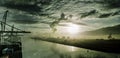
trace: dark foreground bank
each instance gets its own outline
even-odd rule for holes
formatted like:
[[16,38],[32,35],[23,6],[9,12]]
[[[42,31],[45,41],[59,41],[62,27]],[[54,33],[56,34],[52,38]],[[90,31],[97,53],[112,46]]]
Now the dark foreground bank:
[[4,57],[3,58],[5,57],[14,58],[22,58],[22,49],[21,45],[18,45],[15,44],[11,45],[0,45],[0,58]]

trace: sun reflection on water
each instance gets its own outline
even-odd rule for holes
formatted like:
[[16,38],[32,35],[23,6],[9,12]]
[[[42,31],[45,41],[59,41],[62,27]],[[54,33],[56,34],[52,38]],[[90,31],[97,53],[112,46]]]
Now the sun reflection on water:
[[78,50],[74,47],[70,46],[70,48],[69,49],[74,52],[74,51]]
[[61,50],[65,52],[74,52],[78,50],[78,48],[77,47],[69,46],[58,44],[56,44],[55,49],[60,50],[61,52]]

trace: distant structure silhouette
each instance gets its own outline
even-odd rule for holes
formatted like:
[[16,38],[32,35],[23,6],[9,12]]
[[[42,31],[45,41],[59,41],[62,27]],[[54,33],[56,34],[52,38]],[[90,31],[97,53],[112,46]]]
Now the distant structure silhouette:
[[108,37],[109,40],[112,40],[116,38],[113,38],[111,32]]
[[112,34],[109,34],[108,39],[111,39],[112,38]]

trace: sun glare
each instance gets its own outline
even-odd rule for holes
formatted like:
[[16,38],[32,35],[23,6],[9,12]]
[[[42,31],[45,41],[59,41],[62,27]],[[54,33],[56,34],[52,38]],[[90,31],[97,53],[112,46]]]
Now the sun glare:
[[67,32],[71,34],[76,34],[80,31],[80,27],[78,25],[71,23],[68,24],[69,27],[67,28]]

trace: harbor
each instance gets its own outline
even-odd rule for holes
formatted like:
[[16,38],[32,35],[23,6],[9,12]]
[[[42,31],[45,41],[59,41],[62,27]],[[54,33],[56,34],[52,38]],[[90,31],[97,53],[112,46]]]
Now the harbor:
[[[18,33],[31,33],[27,31],[23,31],[18,28],[16,28],[13,24],[13,26],[9,24],[5,21],[7,21],[7,13],[10,11],[6,10],[8,11],[5,11],[2,21],[0,21],[1,26],[0,35],[0,58],[5,58],[3,57],[8,58],[22,58],[22,48],[21,35],[20,37]],[[12,27],[11,28],[10,30],[5,29],[8,27]]]

